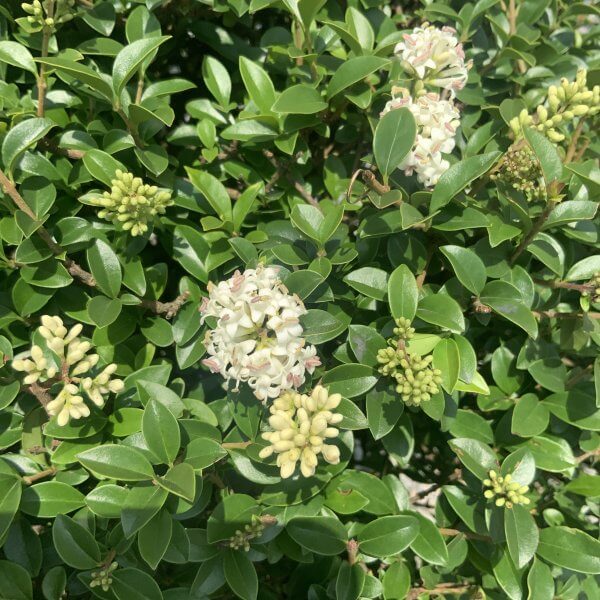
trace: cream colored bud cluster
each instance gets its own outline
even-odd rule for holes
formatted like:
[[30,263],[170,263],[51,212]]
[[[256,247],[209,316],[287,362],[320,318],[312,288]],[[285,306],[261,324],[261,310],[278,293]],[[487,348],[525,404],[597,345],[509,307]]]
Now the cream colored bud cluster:
[[591,90],[587,86],[587,71],[582,69],[577,72],[576,80],[570,83],[566,78],[562,78],[559,86],[551,85],[548,90],[547,106],[541,104],[537,107],[535,115],[530,115],[526,109],[522,110],[518,117],[514,117],[509,123],[516,137],[521,137],[523,128],[532,127],[545,134],[551,142],[560,143],[565,139],[565,133],[558,128],[565,126],[579,118],[597,115],[600,110],[600,85],[595,85]]
[[485,498],[489,500],[495,499],[494,502],[496,506],[500,507],[504,506],[509,509],[518,504],[528,505],[531,500],[524,495],[529,491],[529,487],[513,481],[510,473],[503,477],[493,470],[489,470],[489,478],[483,481],[484,487],[489,488],[484,491]]
[[173,204],[170,192],[144,183],[142,179],[130,173],[117,170],[114,178],[111,182],[112,186],[110,192],[106,192],[100,197],[93,197],[88,200],[92,204],[103,208],[98,213],[99,217],[109,220],[134,236],[145,234],[157,216],[165,213],[167,207]]
[[332,426],[341,422],[343,418],[341,414],[333,412],[339,405],[342,399],[340,394],[330,394],[326,388],[319,385],[312,390],[310,395],[287,391],[274,401],[270,409],[269,425],[273,430],[262,434],[262,438],[271,444],[261,450],[260,457],[264,459],[275,453],[277,454],[277,464],[282,478],[289,478],[295,473],[297,461],[300,461],[300,472],[305,478],[314,475],[320,454],[328,464],[338,464],[340,460],[340,452],[337,446],[325,443],[326,440],[336,438],[339,434],[339,430]]
[[396,326],[393,330],[393,332],[399,339],[408,340],[414,338],[415,329],[411,325],[411,321],[405,317],[401,317],[395,320]]
[[531,148],[527,145],[523,144],[523,139],[511,146],[501,160],[499,167],[494,173],[490,174],[490,179],[504,182],[515,189],[524,193],[528,200],[535,199],[545,194],[545,186],[541,184],[542,176],[541,168],[538,160]]
[[257,515],[253,515],[251,524],[246,524],[242,530],[240,529],[236,530],[235,534],[229,539],[228,546],[233,549],[238,550],[243,550],[247,553],[250,549],[250,544],[252,540],[261,536],[265,528],[265,525]]
[[397,381],[396,391],[402,396],[402,400],[409,406],[418,406],[423,402],[429,401],[431,397],[439,392],[439,385],[441,381],[441,370],[430,367],[433,357],[429,355],[422,357],[409,353],[406,349],[389,347],[379,350],[377,358],[381,366],[379,371],[384,375],[393,377]]
[[592,303],[600,303],[600,272],[596,272],[589,281],[587,284],[593,288],[591,291],[585,291],[581,294],[585,297],[589,297]]
[[441,370],[432,368],[431,364],[433,359],[430,354],[423,357],[411,353],[407,350],[405,342],[414,336],[414,330],[409,319],[398,318],[393,332],[399,339],[388,339],[388,347],[378,350],[377,360],[380,365],[379,371],[382,375],[394,378],[397,382],[396,391],[402,396],[402,400],[409,406],[418,406],[423,402],[429,401],[431,397],[439,392],[439,384],[441,384]]
[[80,393],[85,392],[92,402],[98,406],[104,405],[106,395],[123,390],[123,380],[112,378],[117,368],[117,364],[109,364],[99,373],[93,376],[90,372],[99,362],[99,354],[88,354],[92,347],[91,343],[78,337],[84,327],[78,323],[68,330],[58,316],[43,315],[41,319],[41,325],[37,330],[45,342],[47,354],[41,346],[34,344],[29,351],[29,355],[22,358],[15,358],[12,362],[12,366],[15,370],[27,373],[23,381],[25,385],[52,380],[58,376],[62,384],[61,391],[45,406],[49,415],[57,415],[57,423],[62,426],[67,424],[70,418],[76,419],[89,416],[90,410]]
[[108,567],[104,568],[99,571],[91,573],[92,579],[90,583],[90,588],[99,587],[105,592],[109,591],[111,585],[113,581],[111,575],[118,567],[118,562],[112,562]]
[[39,0],[34,0],[30,3],[22,3],[21,6],[24,12],[28,14],[27,20],[30,24],[41,28],[46,27],[53,30],[56,25],[68,22],[74,17],[72,9],[75,4],[75,0],[54,0],[52,12],[50,16],[48,0],[41,1]]

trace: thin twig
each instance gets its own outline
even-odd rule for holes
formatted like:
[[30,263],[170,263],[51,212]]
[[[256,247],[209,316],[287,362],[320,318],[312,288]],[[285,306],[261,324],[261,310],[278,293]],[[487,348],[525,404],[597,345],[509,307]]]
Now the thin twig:
[[144,75],[142,70],[140,69],[139,75],[138,76],[138,80],[136,92],[135,103],[137,105],[141,104],[144,87]]
[[145,144],[139,135],[138,128],[129,118],[121,108],[116,111],[124,122],[136,145],[140,148],[144,148]]
[[542,213],[529,232],[521,241],[510,260],[511,264],[514,264],[519,257],[529,244],[540,232],[556,204],[558,200],[549,200],[546,205]]
[[600,312],[587,312],[583,313],[579,312],[561,312],[554,310],[550,310],[546,311],[532,311],[533,315],[537,318],[581,318],[584,316],[594,319],[600,319]]
[[54,467],[50,467],[39,472],[29,476],[23,476],[22,480],[26,485],[30,485],[43,478],[54,475],[58,470]]
[[430,263],[433,257],[434,251],[433,247],[431,245],[428,249],[427,254],[426,261],[423,269],[419,275],[417,276],[416,281],[418,289],[421,289],[423,286],[427,275],[427,271]]
[[42,406],[46,409],[47,404],[52,401],[52,397],[48,393],[47,389],[43,387],[36,382],[23,389],[35,396]]
[[[44,63],[41,63],[39,69],[39,75],[37,80],[38,96],[37,117],[44,117],[45,111],[45,99],[47,87],[46,76],[46,67]],[[48,55],[49,43],[52,32],[53,26],[44,24],[42,32],[41,58],[46,58]],[[55,0],[49,0],[46,4],[46,10],[47,18],[52,19],[54,16]]]
[[378,194],[383,195],[390,191],[390,187],[379,182],[372,171],[366,170],[362,170],[361,174],[363,182],[372,190]]
[[221,444],[221,446],[225,449],[244,449],[251,445],[253,441],[246,441],[242,442],[226,442]]
[[564,162],[567,163],[571,163],[576,154],[577,150],[577,144],[583,130],[584,120],[585,119],[581,118],[571,138],[566,154]]
[[576,462],[580,463],[592,457],[600,456],[600,449],[596,449],[592,451],[589,451],[577,457],[576,458]]
[[288,165],[278,161],[274,154],[268,150],[264,150],[263,154],[275,168],[280,174],[275,181],[282,175],[285,176],[289,183],[291,183],[296,191],[310,204],[317,207],[319,206],[318,200],[312,197],[303,187],[300,182],[296,181],[289,171]]
[[460,585],[462,584],[440,584],[433,588],[420,587],[412,588],[407,595],[407,600],[416,600],[421,594],[438,595],[457,595],[466,592],[476,587],[468,584]]
[[573,158],[573,162],[576,162],[580,160],[589,146],[591,142],[591,140],[586,138],[576,153]]
[[46,150],[60,156],[64,156],[71,159],[75,160],[82,159],[86,152],[82,150],[73,149],[59,148],[57,144],[46,138],[44,138],[38,142],[38,146],[42,149]]
[[185,291],[178,295],[173,301],[167,302],[162,302],[157,300],[141,299],[141,304],[142,306],[151,310],[157,314],[164,314],[167,319],[170,319],[177,314],[180,309],[186,302],[190,295],[190,291]]
[[440,528],[439,531],[442,534],[440,535],[452,537],[459,535],[464,535],[468,539],[472,539],[484,541],[491,541],[491,538],[488,536],[471,532],[467,532],[449,528]]
[[[509,0],[508,12],[507,16],[509,23],[509,32],[511,36],[516,34],[517,28],[517,19],[519,11],[515,0]],[[525,73],[527,69],[525,64],[522,59],[517,59],[517,66],[518,70],[521,74]]]
[[583,293],[590,292],[594,290],[595,286],[588,284],[579,284],[568,282],[556,280],[542,280],[534,278],[534,282],[539,285],[540,285],[554,289],[563,289],[574,290]]

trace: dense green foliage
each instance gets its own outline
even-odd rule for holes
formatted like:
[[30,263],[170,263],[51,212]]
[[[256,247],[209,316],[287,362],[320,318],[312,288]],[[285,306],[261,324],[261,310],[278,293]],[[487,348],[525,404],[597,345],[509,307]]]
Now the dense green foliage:
[[600,99],[599,9],[592,3],[551,0],[408,1],[324,0],[4,0],[0,1],[0,550],[0,599],[91,598],[111,600],[400,598],[590,599],[599,597],[600,408],[600,179],[597,132]]

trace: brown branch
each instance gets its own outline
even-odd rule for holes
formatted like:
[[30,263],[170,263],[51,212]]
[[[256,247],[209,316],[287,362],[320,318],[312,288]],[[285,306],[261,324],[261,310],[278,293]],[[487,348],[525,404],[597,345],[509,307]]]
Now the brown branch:
[[221,446],[225,449],[244,449],[251,445],[254,442],[250,441],[245,441],[243,442],[226,442],[221,444]]
[[573,375],[570,379],[566,381],[565,385],[566,389],[570,389],[580,381],[594,375],[593,374],[593,365],[591,364],[581,369],[577,374]]
[[72,149],[60,148],[56,143],[46,138],[44,138],[38,142],[38,146],[43,149],[53,153],[57,155],[64,156],[71,159],[76,160],[82,159],[86,152],[82,150]]
[[417,276],[416,281],[418,289],[421,289],[423,286],[427,275],[427,271],[430,263],[433,257],[434,251],[433,247],[430,246],[427,253],[426,262],[424,266],[423,271]]
[[588,459],[588,458],[600,456],[600,449],[595,449],[597,450],[589,451],[577,457],[576,460],[579,464],[580,463]]
[[144,148],[145,144],[139,135],[138,129],[136,125],[129,118],[123,110],[120,108],[116,111],[124,122],[136,145],[140,148]]
[[373,191],[380,195],[383,195],[390,191],[390,187],[379,182],[372,171],[366,170],[362,170],[361,176],[364,183]]
[[[517,28],[517,24],[518,8],[515,0],[509,0],[508,11],[507,17],[509,22],[509,32],[511,36],[516,34]],[[525,64],[522,59],[517,59],[517,66],[518,70],[521,74],[525,73],[527,69]]]
[[45,477],[54,475],[58,470],[54,467],[50,467],[39,472],[29,476],[23,476],[22,480],[26,485],[30,485],[41,479],[45,478]]
[[600,319],[600,312],[587,312],[583,313],[577,312],[561,312],[554,310],[549,310],[547,311],[532,311],[534,316],[537,318],[582,318],[583,316],[587,316],[593,319]]
[[559,200],[548,200],[548,201],[542,213],[529,232],[522,240],[515,251],[510,260],[511,264],[514,264],[519,257],[529,244],[540,232],[548,218],[558,201]]
[[565,157],[564,162],[568,163],[572,162],[576,154],[577,150],[577,144],[583,130],[584,120],[585,119],[581,118],[571,138]]
[[[296,181],[289,171],[288,165],[280,162],[270,150],[264,150],[263,154],[276,169],[276,173],[279,172],[279,176],[274,180],[273,185],[282,175],[285,176],[289,183],[291,183],[296,191],[301,195],[306,202],[314,206],[319,207],[318,200],[312,197],[303,187],[300,182]],[[273,180],[275,175],[270,179]]]
[[583,143],[573,158],[573,162],[576,162],[580,160],[589,146],[591,142],[591,140],[589,139],[585,139]]
[[407,595],[407,600],[416,600],[421,594],[438,595],[456,595],[461,594],[477,587],[468,584],[460,585],[462,584],[442,583],[433,588],[419,587],[412,588]]
[[141,306],[150,310],[159,315],[164,314],[167,319],[170,319],[175,316],[188,299],[190,295],[190,291],[185,291],[178,295],[173,301],[167,302],[162,302],[157,300],[141,299]]
[[[37,81],[38,96],[37,117],[44,117],[45,111],[45,99],[47,87],[46,76],[46,66],[42,63],[39,68],[39,73]],[[53,27],[45,24],[43,26],[41,50],[41,58],[46,58],[48,55],[49,43],[52,33]],[[47,18],[52,19],[54,16],[55,0],[49,0],[46,4],[46,12]]]
[[52,397],[48,393],[47,389],[43,387],[36,382],[34,382],[24,389],[36,397],[40,404],[45,408],[50,401],[52,401]]
[[491,541],[491,538],[488,536],[475,533],[471,532],[466,532],[455,529],[447,528],[440,528],[439,531],[441,535],[453,537],[459,535],[464,535],[468,539],[473,539],[483,541]]
[[594,290],[595,286],[588,284],[579,284],[556,280],[542,280],[534,278],[534,282],[537,284],[554,289],[563,289],[574,290],[583,293],[590,292]]
[[140,68],[140,73],[139,73],[136,92],[135,103],[137,105],[141,104],[144,87],[144,76],[142,71]]
[[111,549],[107,554],[107,555],[101,565],[104,569],[107,569],[112,563],[117,553],[116,549]]

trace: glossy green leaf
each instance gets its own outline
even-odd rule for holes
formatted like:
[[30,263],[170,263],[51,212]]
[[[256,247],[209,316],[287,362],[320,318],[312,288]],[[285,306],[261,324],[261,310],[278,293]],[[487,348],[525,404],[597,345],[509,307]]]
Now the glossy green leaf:
[[376,163],[385,180],[397,168],[413,146],[416,135],[416,124],[412,113],[406,108],[400,108],[390,111],[381,118],[375,130],[373,145],[373,150]]

